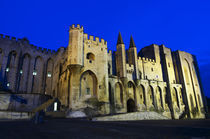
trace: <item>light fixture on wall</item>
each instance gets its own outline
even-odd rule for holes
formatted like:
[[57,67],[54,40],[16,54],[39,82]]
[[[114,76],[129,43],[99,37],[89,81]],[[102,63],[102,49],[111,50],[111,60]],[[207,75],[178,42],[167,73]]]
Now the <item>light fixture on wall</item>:
[[51,72],[48,72],[47,77],[52,77]]
[[9,68],[6,68],[6,72],[9,72]]
[[23,70],[20,70],[20,74],[24,73],[23,72]]
[[37,74],[37,72],[35,71],[33,71],[33,76],[36,76]]

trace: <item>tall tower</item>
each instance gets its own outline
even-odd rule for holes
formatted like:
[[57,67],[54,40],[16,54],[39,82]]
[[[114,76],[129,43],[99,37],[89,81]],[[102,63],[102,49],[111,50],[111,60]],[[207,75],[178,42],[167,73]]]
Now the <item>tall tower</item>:
[[125,46],[122,39],[121,33],[119,32],[117,43],[116,59],[116,64],[117,76],[122,77],[127,77],[126,64],[126,59]]
[[128,63],[134,65],[134,72],[135,76],[134,77],[135,79],[139,79],[139,74],[137,62],[138,58],[137,60],[137,49],[134,42],[133,38],[131,35],[130,42],[128,53]]
[[80,27],[80,25],[77,25],[75,28],[75,25],[73,25],[70,27],[69,34],[69,42],[67,50],[68,50],[68,56],[67,54],[69,64],[72,65],[76,65],[83,66],[84,64],[84,56],[83,39],[83,27]]

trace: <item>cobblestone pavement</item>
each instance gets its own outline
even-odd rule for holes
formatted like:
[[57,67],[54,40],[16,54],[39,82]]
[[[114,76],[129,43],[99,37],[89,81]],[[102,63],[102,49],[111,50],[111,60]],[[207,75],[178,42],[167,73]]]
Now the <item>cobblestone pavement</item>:
[[84,120],[72,119],[49,119],[44,122],[46,123],[36,125],[30,121],[0,121],[0,139],[5,139],[9,138],[14,139],[30,139],[37,138],[35,139],[43,138],[47,139],[56,138],[60,139],[83,138],[128,138],[158,138],[162,139],[169,138],[176,138],[181,139],[186,138],[199,139],[197,138],[206,139],[210,139],[210,119],[206,120],[163,120],[141,121],[117,122],[97,122]]

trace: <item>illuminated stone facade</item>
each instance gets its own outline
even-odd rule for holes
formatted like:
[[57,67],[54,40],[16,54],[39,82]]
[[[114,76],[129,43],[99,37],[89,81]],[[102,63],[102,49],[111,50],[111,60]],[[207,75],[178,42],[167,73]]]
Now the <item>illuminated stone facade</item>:
[[105,103],[99,112],[103,114],[114,113],[121,113],[137,111],[157,111],[168,117],[178,119],[182,117],[199,118],[204,118],[203,107],[203,92],[201,91],[199,74],[195,57],[188,53],[181,51],[177,51],[173,52],[168,48],[163,45],[159,45],[153,44],[143,48],[138,52],[132,37],[131,38],[129,49],[125,51],[125,46],[122,39],[121,34],[119,34],[117,44],[117,50],[114,52],[107,50],[107,42],[97,37],[89,36],[83,32],[83,27],[72,25],[69,31],[69,42],[68,47],[62,47],[55,51],[41,48],[31,45],[27,39],[20,39],[16,40],[16,38],[2,35],[0,37],[0,58],[1,78],[2,86],[7,88],[17,93],[41,93],[50,95],[59,99],[62,105],[73,110],[81,109],[87,107],[85,100],[92,97],[96,97],[100,101]]

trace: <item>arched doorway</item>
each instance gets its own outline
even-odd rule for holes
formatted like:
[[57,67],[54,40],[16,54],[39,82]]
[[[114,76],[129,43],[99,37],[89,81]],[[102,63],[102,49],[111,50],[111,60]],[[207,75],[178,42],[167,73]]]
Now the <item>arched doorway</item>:
[[133,99],[129,99],[127,102],[127,112],[135,112],[136,110],[135,101]]

